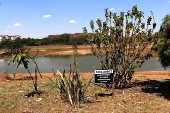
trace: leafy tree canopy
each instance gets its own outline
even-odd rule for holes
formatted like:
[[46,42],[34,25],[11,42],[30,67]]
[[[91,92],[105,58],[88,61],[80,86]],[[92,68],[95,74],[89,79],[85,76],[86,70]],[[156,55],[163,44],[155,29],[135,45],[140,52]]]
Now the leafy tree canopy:
[[161,63],[165,69],[167,66],[170,66],[170,15],[166,15],[163,20],[160,30],[159,34],[158,32],[157,35],[158,40],[157,45],[157,51],[158,51]]

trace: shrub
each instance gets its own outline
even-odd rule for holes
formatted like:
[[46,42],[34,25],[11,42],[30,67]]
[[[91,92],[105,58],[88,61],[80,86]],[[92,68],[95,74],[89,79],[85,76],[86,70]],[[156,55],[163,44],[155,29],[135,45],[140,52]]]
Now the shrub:
[[[100,69],[113,69],[114,71],[114,87],[117,88],[121,88],[128,87],[133,77],[134,72],[136,68],[140,67],[144,62],[144,61],[150,57],[150,48],[153,44],[154,43],[152,34],[156,26],[153,15],[149,16],[145,21],[144,17],[144,13],[143,12],[139,10],[137,6],[133,6],[132,9],[126,12],[114,13],[112,12],[108,9],[105,10],[105,20],[102,20],[98,18],[96,21],[91,20],[90,25],[92,30],[92,34],[90,36],[89,41],[92,47],[92,51],[95,56],[96,56],[98,60],[98,64]],[[87,32],[87,28],[83,28],[83,32]]]
[[83,102],[85,98],[85,92],[87,87],[85,87],[85,85],[83,83],[79,73],[77,69],[76,55],[76,51],[75,50],[74,59],[74,65],[72,70],[71,65],[70,66],[70,71],[67,77],[64,70],[63,74],[58,71],[57,73],[53,73],[58,76],[57,81],[57,87],[60,93],[61,99],[63,99],[67,101],[69,101],[70,104],[76,107],[78,106],[79,108],[80,102]]
[[[16,49],[13,53],[12,57],[9,63],[10,66],[11,63],[16,64],[16,69],[14,74],[14,78],[15,78],[15,74],[17,71],[20,65],[23,65],[24,67],[27,71],[30,76],[31,80],[32,78],[33,86],[33,91],[25,96],[29,96],[27,97],[32,96],[34,96],[34,94],[38,94],[39,96],[40,92],[38,89],[38,75],[39,73],[40,77],[42,77],[38,67],[38,65],[35,59],[35,57],[31,56],[28,49],[22,48],[18,49]],[[33,77],[29,67],[30,62],[31,64],[32,62],[35,66],[34,71],[35,71],[34,73],[34,77]]]

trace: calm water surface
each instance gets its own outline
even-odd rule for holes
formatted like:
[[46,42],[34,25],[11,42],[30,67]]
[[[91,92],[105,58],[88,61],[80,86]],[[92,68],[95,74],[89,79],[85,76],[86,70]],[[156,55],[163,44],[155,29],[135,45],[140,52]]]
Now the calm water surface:
[[[73,64],[73,58],[72,56],[68,57],[64,57],[62,56],[60,57],[41,57],[37,58],[37,61],[41,72],[51,72],[53,70],[58,70],[63,71],[65,69],[67,72],[69,69],[70,64]],[[96,59],[95,57],[90,55],[85,55],[87,56],[79,56],[78,59],[79,67],[79,71],[84,72],[90,71],[90,72],[94,71],[96,64]],[[160,63],[158,59],[154,58],[151,59],[146,61],[145,62],[141,68],[137,69],[139,71],[155,71],[164,70]],[[0,59],[0,72],[14,72],[15,68],[15,65],[9,66],[8,63],[8,59]],[[18,71],[21,72],[25,72],[24,68],[21,66]],[[30,67],[33,72],[33,66],[35,65],[31,64]],[[168,69],[170,69],[169,67]]]

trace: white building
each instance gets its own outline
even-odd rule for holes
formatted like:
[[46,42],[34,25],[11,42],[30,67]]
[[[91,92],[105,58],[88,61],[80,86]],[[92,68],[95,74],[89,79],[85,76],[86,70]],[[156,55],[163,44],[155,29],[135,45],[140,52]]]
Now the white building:
[[21,37],[20,35],[0,35],[0,41],[5,40],[14,40],[18,38],[22,38]]

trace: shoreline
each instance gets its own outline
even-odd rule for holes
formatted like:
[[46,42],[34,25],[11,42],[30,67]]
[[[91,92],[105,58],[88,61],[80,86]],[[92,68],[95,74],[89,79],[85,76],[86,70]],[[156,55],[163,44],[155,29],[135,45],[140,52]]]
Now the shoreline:
[[[43,46],[27,46],[26,48],[30,49],[31,54],[34,56],[42,57],[43,55],[44,57],[51,56],[72,56],[74,51],[72,45],[45,45]],[[92,54],[91,47],[88,45],[78,45],[78,51],[77,49],[78,55],[82,56],[86,55],[90,55]],[[0,50],[0,58],[7,58],[8,56],[6,52],[4,51],[6,50]]]
[[[71,45],[49,45],[45,46],[29,46],[28,49],[30,49],[32,54],[34,55],[41,56],[72,56],[74,51],[73,48],[73,46]],[[92,54],[91,49],[92,48],[88,45],[78,45],[78,51],[77,49],[78,55],[87,55]]]
[[[43,57],[50,56],[72,56],[73,54],[73,46],[71,45],[65,45],[60,44],[56,45],[51,45],[35,46],[26,46],[26,48],[30,49],[30,50],[32,54],[32,55],[40,57],[45,56]],[[82,56],[85,55],[92,55],[92,53],[91,46],[89,45],[77,45],[78,49],[78,55]],[[8,56],[5,51],[6,50],[1,49],[0,52],[0,58],[3,58],[8,57]],[[152,53],[153,57],[158,57],[158,54],[156,53]]]
[[[167,70],[163,71],[136,71],[134,74],[134,78],[140,78],[155,79],[170,79],[170,70]],[[11,73],[6,73],[0,72],[0,81],[10,81],[8,80],[6,79],[13,76],[13,74]],[[80,72],[80,76],[84,79],[89,79],[95,74],[92,72]],[[28,73],[23,72],[19,72],[17,73],[16,74],[16,79],[21,80],[24,78],[25,78],[29,77]],[[55,78],[52,72],[43,72],[41,73],[43,78],[41,79],[48,79]],[[68,74],[67,72],[66,75]]]

